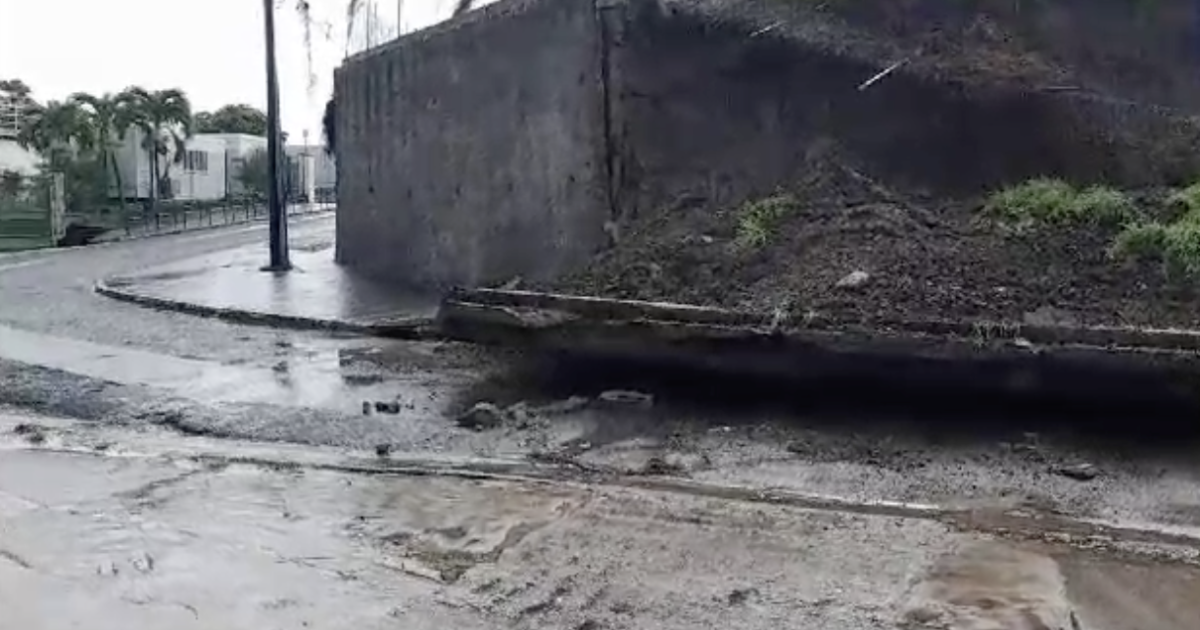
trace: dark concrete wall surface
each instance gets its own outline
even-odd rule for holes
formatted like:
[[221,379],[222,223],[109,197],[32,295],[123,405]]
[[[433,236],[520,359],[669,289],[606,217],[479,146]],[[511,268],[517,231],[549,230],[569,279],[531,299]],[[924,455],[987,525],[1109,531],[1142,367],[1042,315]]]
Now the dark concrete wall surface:
[[[1194,148],[1200,141],[1200,127],[1174,114],[1200,104],[1192,69],[1200,60],[1200,34],[1194,1],[1158,0],[1152,13],[1141,13],[1126,0],[1062,0],[1025,4],[1004,0],[813,3],[776,0],[505,0],[349,60],[337,73],[339,193],[337,260],[365,271],[412,284],[492,284],[518,276],[540,282],[580,266],[609,243],[612,228],[639,213],[663,212],[683,202],[726,207],[806,177],[815,161],[845,160],[845,167],[896,187],[947,196],[974,195],[997,185],[1043,174],[1136,186],[1179,180],[1200,172]],[[865,91],[858,87],[867,79],[902,58],[912,62]]]
[[592,0],[507,0],[351,59],[336,73],[340,213],[337,220],[337,260],[367,273],[418,285],[474,284],[501,281],[517,276],[544,280],[583,262],[605,241],[604,225],[608,217],[602,153],[603,123],[595,7]]

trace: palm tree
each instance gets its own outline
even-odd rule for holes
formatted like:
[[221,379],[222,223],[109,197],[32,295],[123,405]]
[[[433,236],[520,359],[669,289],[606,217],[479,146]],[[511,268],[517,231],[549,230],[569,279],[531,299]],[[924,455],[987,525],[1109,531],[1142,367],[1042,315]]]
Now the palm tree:
[[[160,196],[169,197],[172,193],[170,185],[169,172],[172,164],[183,162],[186,153],[185,140],[190,137],[193,123],[190,103],[183,91],[176,89],[149,91],[139,87],[129,87],[116,97],[126,109],[129,122],[141,131],[144,137],[142,147],[149,155],[152,174],[150,197],[153,204]],[[160,162],[160,157],[167,158],[165,162]]]
[[123,178],[115,154],[133,121],[133,112],[126,102],[116,95],[108,94],[99,97],[84,93],[76,93],[70,97],[70,102],[79,106],[87,117],[96,141],[95,149],[99,152],[101,161],[106,172],[110,170],[114,179],[118,198],[124,198]]
[[54,170],[60,168],[80,151],[87,151],[95,146],[95,134],[85,114],[76,103],[51,101],[43,107],[31,110],[26,118],[17,138],[18,143],[25,148],[35,150],[43,156]]

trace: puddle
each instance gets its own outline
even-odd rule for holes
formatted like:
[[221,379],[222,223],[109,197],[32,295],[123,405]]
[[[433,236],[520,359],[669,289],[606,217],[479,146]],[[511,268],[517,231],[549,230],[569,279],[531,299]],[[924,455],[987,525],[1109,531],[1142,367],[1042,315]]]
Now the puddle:
[[1068,596],[1077,606],[1080,630],[1182,630],[1200,627],[1200,570],[1192,566],[1155,564],[1126,561],[1096,556],[1069,555],[1058,560],[1066,580]]
[[1016,548],[999,540],[971,543],[939,559],[915,590],[904,614],[902,626],[908,629],[1003,630],[1072,630],[1073,609],[1066,595],[1066,586],[1057,563],[1050,557]]
[[120,384],[149,386],[169,390],[177,395],[204,402],[262,403],[286,406],[325,408],[360,413],[363,400],[401,400],[398,417],[426,418],[442,411],[440,391],[464,375],[436,374],[430,371],[415,370],[403,375],[372,373],[360,367],[354,357],[362,351],[354,347],[354,342],[340,341],[316,342],[307,347],[288,347],[270,367],[225,364],[197,359],[183,358],[134,349],[109,346],[26,331],[0,326],[0,355],[20,362],[52,368]]
[[1004,541],[975,541],[938,559],[911,592],[900,625],[906,629],[999,630],[1192,630],[1200,617],[1200,570],[1195,566],[1064,548],[1020,547]]

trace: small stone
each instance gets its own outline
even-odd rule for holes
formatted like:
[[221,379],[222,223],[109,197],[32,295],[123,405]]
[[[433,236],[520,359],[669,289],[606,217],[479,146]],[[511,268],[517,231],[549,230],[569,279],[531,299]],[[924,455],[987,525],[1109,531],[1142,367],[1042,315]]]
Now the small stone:
[[1099,474],[1099,470],[1093,465],[1089,463],[1080,463],[1080,464],[1061,466],[1054,470],[1058,474],[1079,481],[1089,481],[1095,479]]
[[17,435],[23,436],[31,444],[43,444],[46,440],[45,429],[40,425],[29,423],[20,423],[13,428],[12,432]]
[[456,424],[461,427],[479,431],[494,428],[501,426],[508,417],[507,413],[495,404],[488,402],[480,402],[456,418]]
[[646,475],[669,476],[683,474],[685,471],[684,466],[677,460],[673,460],[659,456],[651,456],[642,467],[641,473]]
[[860,270],[856,270],[841,278],[836,284],[836,288],[848,289],[857,288],[862,286],[869,281],[870,276],[867,272]]
[[742,605],[758,595],[759,593],[758,589],[751,587],[732,590],[727,597],[727,600],[730,605]]
[[362,401],[362,415],[371,415],[372,409],[372,403],[369,401]]
[[609,390],[601,393],[597,399],[606,403],[621,405],[639,406],[648,407],[653,405],[654,400],[651,394],[630,390]]

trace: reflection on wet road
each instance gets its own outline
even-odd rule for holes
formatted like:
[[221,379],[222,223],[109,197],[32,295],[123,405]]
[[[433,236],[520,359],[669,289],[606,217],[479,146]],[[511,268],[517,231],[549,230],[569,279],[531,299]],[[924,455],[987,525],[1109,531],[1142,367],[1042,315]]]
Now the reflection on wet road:
[[[337,409],[349,412],[360,408],[362,400],[403,400],[399,414],[426,417],[441,410],[434,401],[450,386],[460,384],[469,373],[455,370],[410,370],[408,374],[381,374],[363,367],[370,355],[384,352],[389,342],[358,339],[312,339],[299,345],[283,336],[278,344],[273,357],[263,357],[267,365],[234,364],[177,357],[133,348],[109,346],[0,326],[0,355],[13,360],[71,372],[116,383],[157,387],[184,397],[207,402],[257,403]],[[405,348],[415,354],[431,355],[436,344],[405,344]]]

